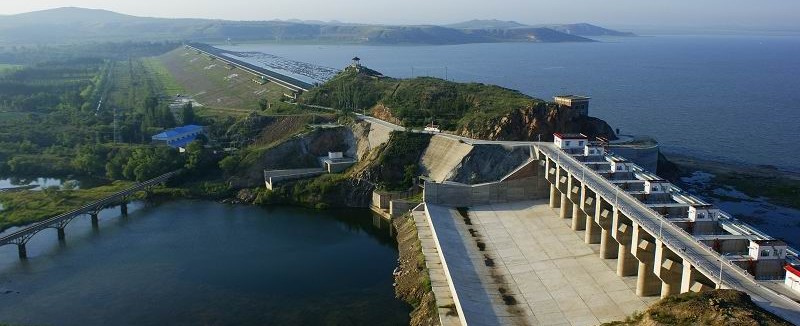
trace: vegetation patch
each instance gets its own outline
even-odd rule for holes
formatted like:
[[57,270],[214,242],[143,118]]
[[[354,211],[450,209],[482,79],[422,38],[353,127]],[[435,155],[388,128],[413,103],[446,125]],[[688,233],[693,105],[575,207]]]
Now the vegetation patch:
[[667,297],[654,304],[643,312],[633,314],[624,320],[602,324],[607,326],[638,325],[713,325],[726,326],[731,325],[735,326],[742,325],[771,325],[782,326],[791,324],[755,305],[747,294],[734,290],[713,290],[699,293],[690,292]]
[[3,213],[0,217],[0,231],[13,226],[25,225],[70,211],[79,208],[87,203],[101,199],[131,186],[132,182],[117,181],[109,185],[89,189],[69,190],[63,190],[57,187],[51,187],[38,191],[30,191],[6,192],[0,193],[0,202],[4,207]]
[[364,67],[357,69],[350,67],[325,84],[310,91],[301,98],[303,102],[354,111],[367,111],[379,104],[390,109],[392,115],[400,120],[406,127],[422,127],[434,120],[442,129],[455,130],[467,126],[480,124],[490,119],[505,116],[517,109],[542,107],[547,103],[516,91],[497,86],[474,83],[458,83],[435,78],[423,77],[405,80],[385,77],[376,72]]

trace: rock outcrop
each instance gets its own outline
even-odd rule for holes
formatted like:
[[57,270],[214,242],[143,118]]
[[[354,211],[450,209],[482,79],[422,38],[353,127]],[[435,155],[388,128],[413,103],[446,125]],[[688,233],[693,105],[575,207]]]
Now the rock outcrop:
[[541,107],[532,107],[516,110],[509,114],[501,117],[486,120],[479,124],[462,127],[457,133],[463,136],[480,139],[497,140],[533,140],[552,141],[554,132],[566,133],[583,133],[591,137],[605,137],[615,141],[616,137],[614,130],[603,120],[587,116],[580,116],[575,112],[568,109],[563,109],[549,105]]

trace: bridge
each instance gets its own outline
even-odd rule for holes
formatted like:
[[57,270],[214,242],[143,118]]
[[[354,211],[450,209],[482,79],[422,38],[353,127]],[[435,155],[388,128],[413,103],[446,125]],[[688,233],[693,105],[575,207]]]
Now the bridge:
[[35,235],[41,231],[50,228],[57,229],[59,240],[65,240],[65,228],[71,221],[80,216],[86,214],[90,215],[93,227],[97,227],[98,223],[98,215],[100,211],[106,208],[119,205],[123,215],[127,215],[127,206],[128,198],[137,192],[149,189],[166,181],[179,172],[177,170],[140,183],[96,201],[87,204],[79,208],[47,219],[28,226],[0,238],[0,246],[9,245],[17,245],[20,259],[27,259],[26,243]]
[[239,60],[224,56],[225,51],[206,44],[198,43],[191,43],[186,45],[187,48],[191,49],[215,59],[239,68],[256,76],[261,78],[265,78],[268,80],[295,92],[303,92],[307,91],[313,87],[313,85],[285,75]]

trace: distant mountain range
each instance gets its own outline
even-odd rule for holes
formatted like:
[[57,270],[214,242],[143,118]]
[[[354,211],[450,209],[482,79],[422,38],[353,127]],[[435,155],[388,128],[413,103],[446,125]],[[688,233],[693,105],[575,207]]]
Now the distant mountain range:
[[182,40],[204,42],[236,42],[259,41],[379,44],[453,44],[507,42],[592,42],[591,36],[630,36],[634,34],[611,30],[588,24],[577,24],[532,26],[510,21],[488,20],[476,20],[443,26],[427,25],[405,26],[352,24],[338,22],[304,21],[295,20],[283,21],[234,21],[203,19],[178,19],[139,17],[102,10],[68,7],[14,15],[0,16],[0,44],[54,44],[96,41],[149,41]]

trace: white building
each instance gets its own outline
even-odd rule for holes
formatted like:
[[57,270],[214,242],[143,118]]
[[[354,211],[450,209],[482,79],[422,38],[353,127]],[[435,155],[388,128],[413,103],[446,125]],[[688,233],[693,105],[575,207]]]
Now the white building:
[[558,147],[563,150],[583,150],[588,142],[588,137],[583,134],[570,134],[554,133],[554,144]]
[[720,211],[719,209],[715,208],[711,205],[694,205],[689,207],[688,213],[688,217],[692,222],[701,221],[717,221],[719,217]]
[[644,181],[644,192],[648,194],[660,194],[667,193],[669,188],[670,183],[667,181],[650,172],[646,171],[641,171],[636,174],[636,178]]
[[756,260],[776,260],[778,259],[785,260],[788,246],[785,242],[778,240],[751,240],[748,248],[749,250],[749,256]]
[[800,266],[796,266],[788,264],[784,267],[786,271],[785,284],[790,290],[800,293]]
[[584,148],[584,156],[602,156],[606,154],[604,146],[601,145],[596,143],[591,143],[590,141]]
[[610,162],[610,172],[614,173],[618,173],[631,172],[632,168],[634,164],[628,161],[624,158],[619,156],[613,155],[607,155],[606,158],[607,161]]

